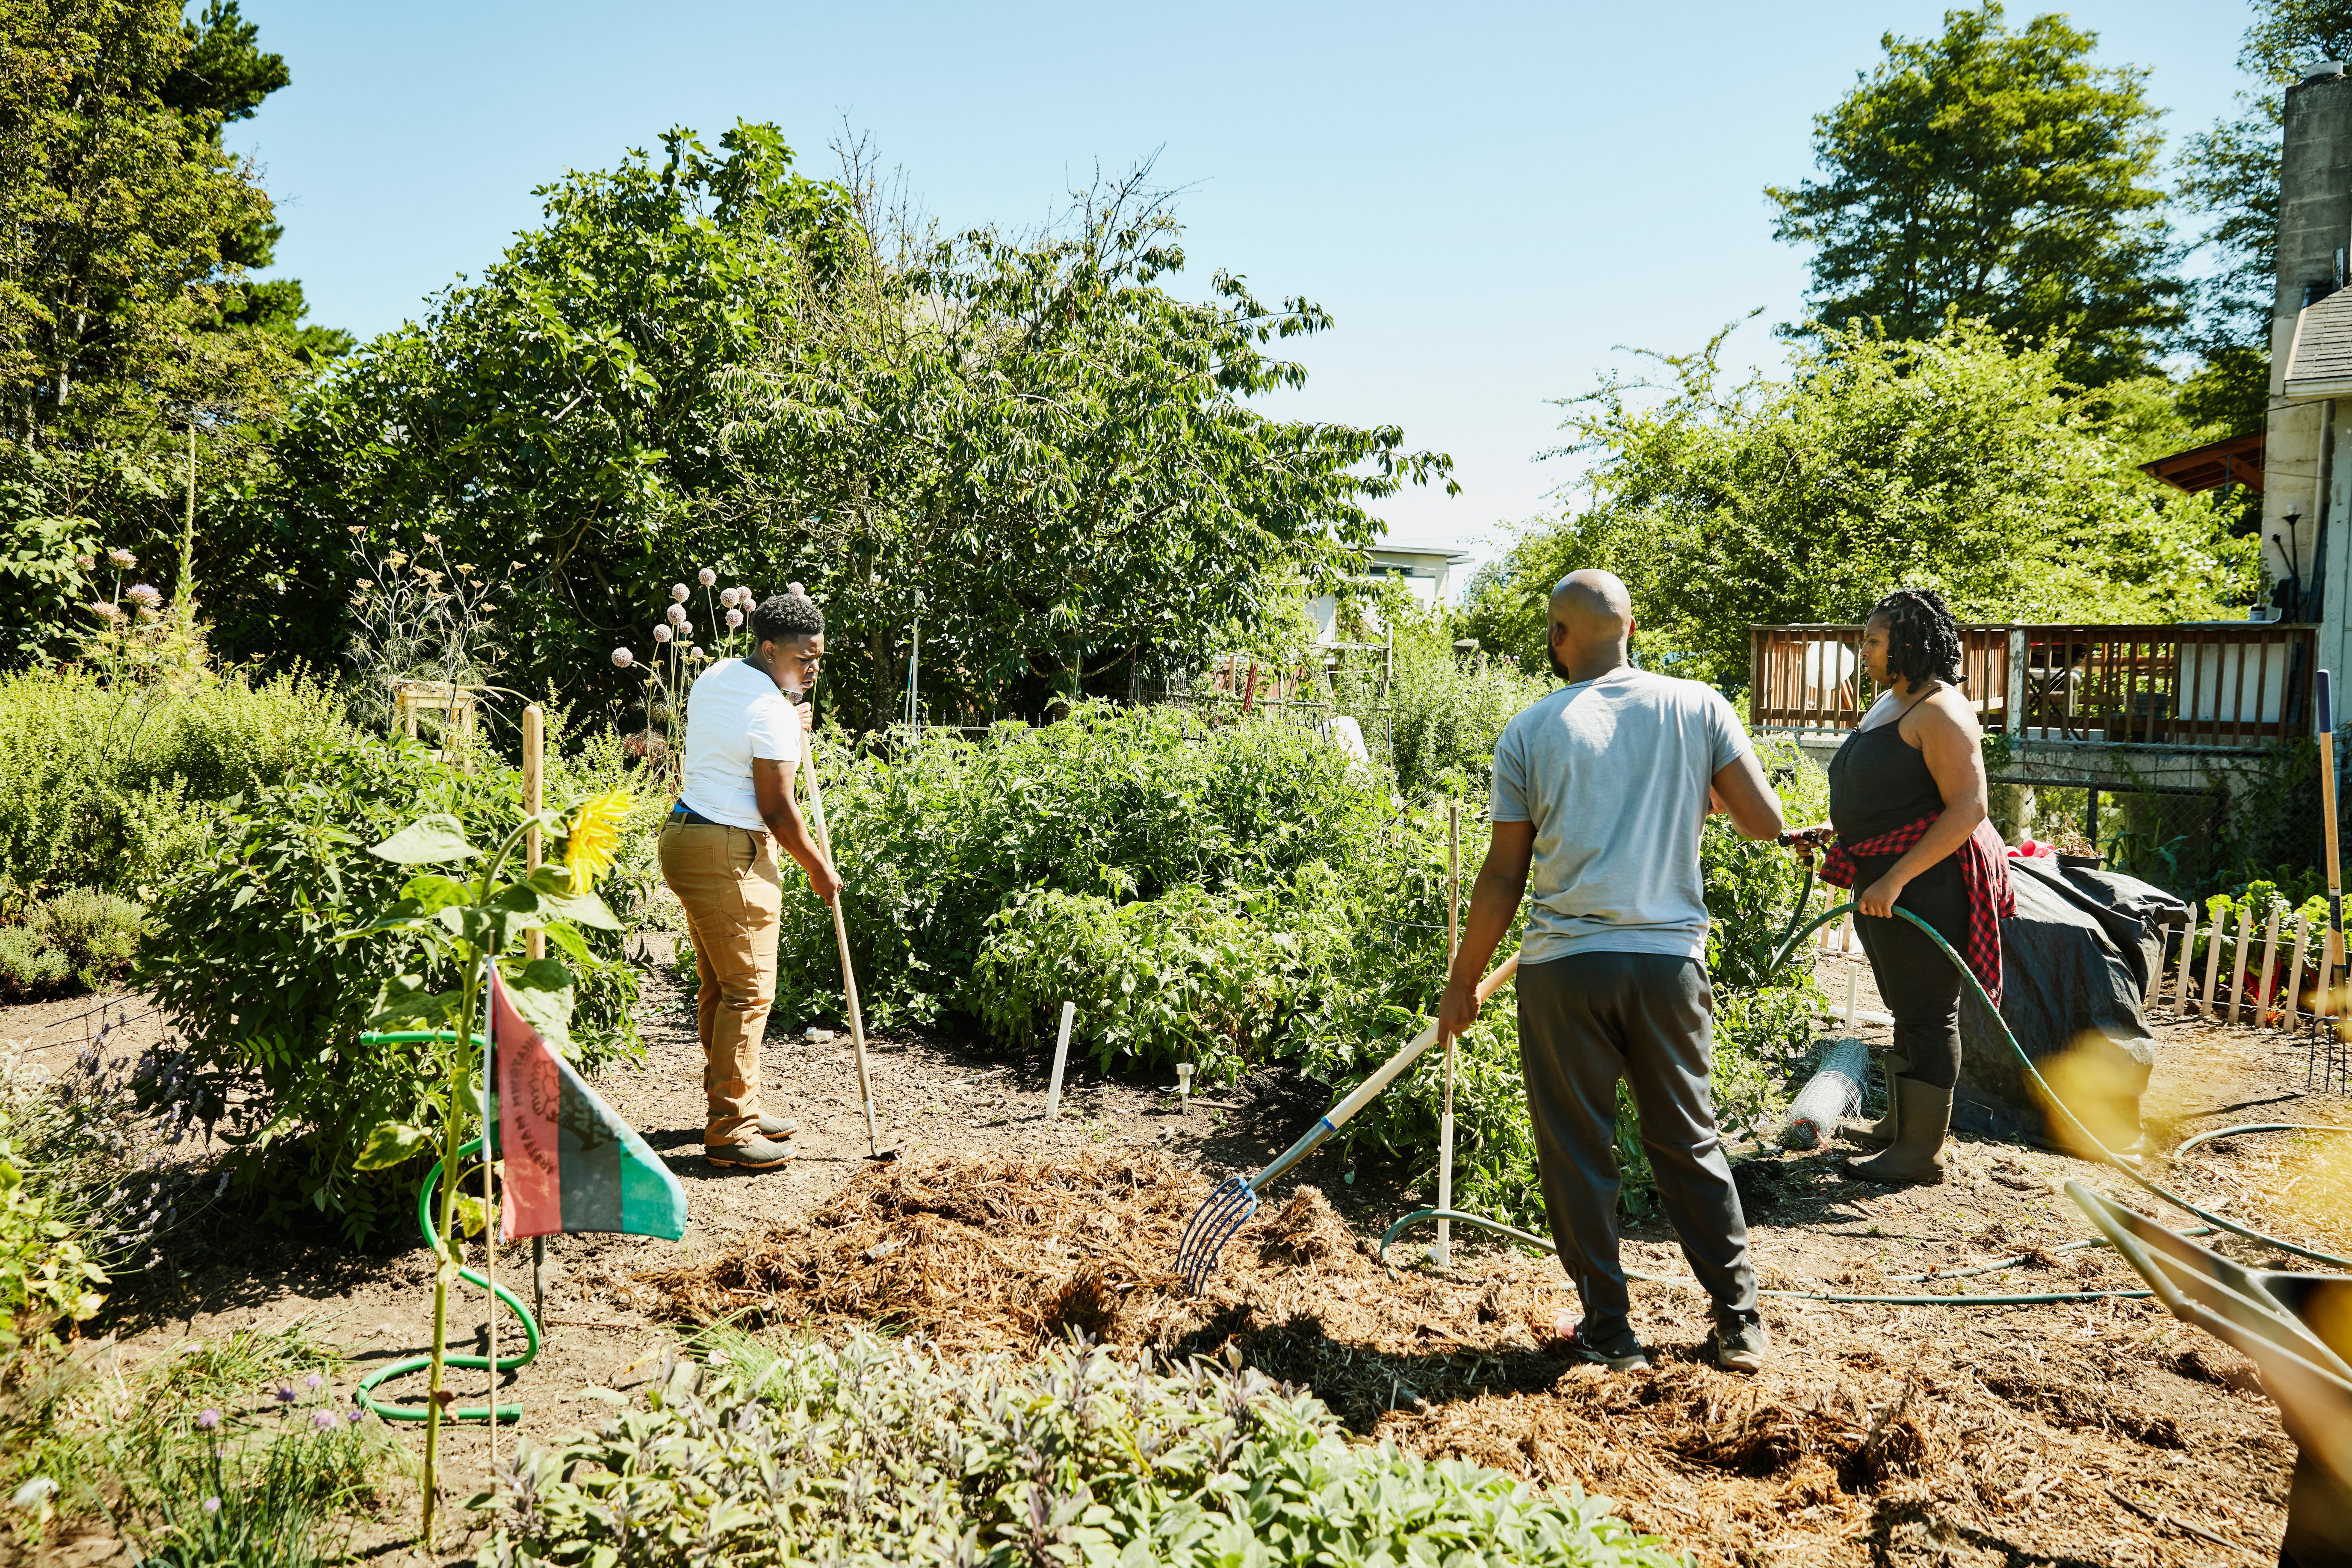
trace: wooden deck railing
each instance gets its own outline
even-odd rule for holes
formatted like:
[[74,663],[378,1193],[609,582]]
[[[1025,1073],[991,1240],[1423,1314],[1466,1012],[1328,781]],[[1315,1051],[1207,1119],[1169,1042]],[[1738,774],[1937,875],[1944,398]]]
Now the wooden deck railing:
[[[2314,626],[2257,623],[2191,623],[2164,626],[1963,625],[1962,685],[1987,728],[2023,739],[2244,749],[2308,732],[2316,631]],[[1861,661],[1861,626],[1761,626],[1751,629],[1750,722],[1755,729],[1852,730],[1878,694]]]

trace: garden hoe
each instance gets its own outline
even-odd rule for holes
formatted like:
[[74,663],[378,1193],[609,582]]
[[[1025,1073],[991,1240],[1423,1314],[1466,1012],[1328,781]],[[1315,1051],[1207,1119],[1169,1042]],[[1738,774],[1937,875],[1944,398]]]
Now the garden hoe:
[[[1180,1239],[1176,1266],[1197,1295],[1225,1243],[1258,1212],[1262,1191],[1313,1152],[1434,1044],[1439,1031],[1434,1022],[1323,1116],[1303,1137],[1254,1177],[1232,1177],[1216,1188],[1192,1218]],[[1516,952],[1482,980],[1475,992],[1481,1005],[1514,976],[1519,960]]]
[[[844,975],[845,1002],[851,1030],[858,1084],[869,1141],[868,1161],[887,1162],[898,1159],[898,1150],[882,1151],[879,1144],[863,1032],[862,1016],[840,893],[836,893],[831,907]],[[809,739],[806,772],[810,795],[812,820],[819,847],[830,864],[835,862],[823,802],[814,738]]]

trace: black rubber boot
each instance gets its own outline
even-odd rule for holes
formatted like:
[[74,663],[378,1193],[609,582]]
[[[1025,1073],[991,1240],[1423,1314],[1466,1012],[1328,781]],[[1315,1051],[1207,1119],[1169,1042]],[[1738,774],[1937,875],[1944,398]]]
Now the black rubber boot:
[[1909,1066],[1908,1059],[1890,1052],[1875,1053],[1877,1062],[1884,1069],[1886,1081],[1886,1112],[1874,1121],[1849,1121],[1843,1130],[1848,1137],[1856,1142],[1883,1147],[1895,1143],[1900,1136],[1901,1096],[1897,1088],[1901,1075]]
[[1895,1080],[1898,1136],[1882,1154],[1849,1161],[1843,1168],[1848,1177],[1892,1185],[1942,1184],[1946,1173],[1940,1152],[1949,1124],[1953,1095],[1951,1089],[1939,1089],[1913,1079],[1899,1078]]

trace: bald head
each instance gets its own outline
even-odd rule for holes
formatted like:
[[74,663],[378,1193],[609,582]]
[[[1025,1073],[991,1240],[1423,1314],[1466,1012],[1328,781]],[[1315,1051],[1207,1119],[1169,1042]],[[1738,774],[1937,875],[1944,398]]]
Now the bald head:
[[1635,625],[1629,592],[1620,578],[1605,570],[1585,568],[1564,576],[1552,589],[1549,607],[1550,653],[1555,671],[1570,682],[1590,679],[1629,662],[1626,647]]

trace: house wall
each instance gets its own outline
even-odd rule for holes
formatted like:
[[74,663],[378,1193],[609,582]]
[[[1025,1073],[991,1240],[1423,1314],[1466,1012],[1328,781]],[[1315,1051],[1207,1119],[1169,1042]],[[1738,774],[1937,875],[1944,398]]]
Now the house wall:
[[[2337,406],[2330,402],[2287,403],[2283,386],[2301,308],[2335,289],[2338,252],[2352,245],[2352,78],[2336,75],[2308,79],[2288,89],[2284,100],[2278,269],[2274,294],[2263,531],[2266,563],[2273,580],[2283,580],[2298,558],[2306,589],[2312,584],[2323,516],[2327,519],[2320,660],[2324,667],[2343,670],[2346,611],[2352,608],[2352,582],[2346,577],[2347,545],[2352,539],[2342,494],[2322,491],[2340,492],[2344,465],[2333,462]],[[2285,537],[2287,512],[2298,513],[2292,555],[2271,537]]]

